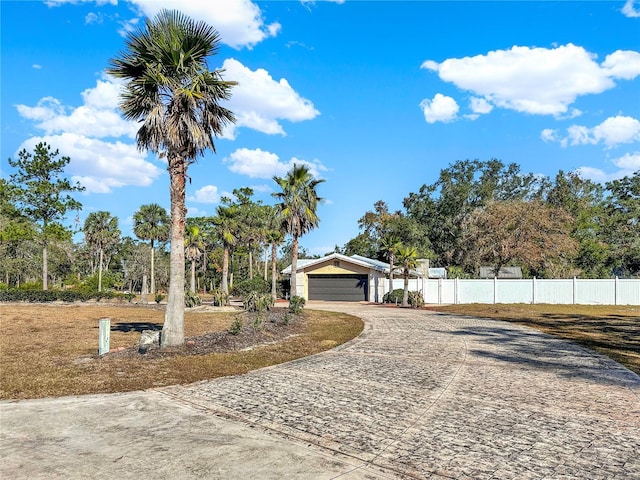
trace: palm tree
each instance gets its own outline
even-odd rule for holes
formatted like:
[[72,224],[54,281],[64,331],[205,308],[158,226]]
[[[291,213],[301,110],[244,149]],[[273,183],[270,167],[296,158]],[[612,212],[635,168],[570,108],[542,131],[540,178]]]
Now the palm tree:
[[104,253],[119,242],[121,232],[118,227],[118,217],[112,217],[110,213],[106,211],[91,212],[87,217],[84,224],[83,230],[85,237],[86,243],[97,252],[99,257],[98,264],[98,292],[102,292],[102,278]]
[[156,203],[146,205],[142,205],[139,210],[134,213],[133,220],[134,222],[133,231],[138,239],[150,241],[151,258],[150,291],[151,295],[155,293],[155,254],[154,241],[163,242],[167,240],[169,235],[169,226],[170,220],[166,210]]
[[237,218],[238,217],[237,210],[234,206],[218,206],[217,211],[217,216],[212,219],[216,233],[223,246],[223,258],[222,271],[221,290],[227,294],[229,291],[228,285],[229,265],[229,259],[231,251],[238,241],[238,230],[239,228]]
[[[279,216],[278,211],[275,207],[266,206],[265,210],[266,230],[265,240],[271,247],[271,295],[275,301],[277,298],[277,248],[284,240],[285,236],[285,232],[282,228],[282,222]],[[266,265],[265,267],[265,281],[266,279]]]
[[185,255],[191,263],[190,292],[195,293],[196,289],[195,282],[195,268],[197,260],[203,255],[204,244],[204,240],[199,227],[194,225],[186,227],[185,238]]
[[279,201],[276,205],[285,231],[292,236],[291,294],[292,296],[297,295],[296,278],[298,251],[299,237],[318,226],[319,218],[316,211],[318,203],[322,201],[316,191],[316,187],[325,180],[315,180],[306,165],[294,165],[284,178],[275,176],[273,178],[282,191],[271,194]]
[[221,135],[225,126],[236,121],[233,113],[220,105],[220,101],[229,100],[234,82],[223,81],[221,70],[209,71],[206,58],[218,52],[220,41],[218,31],[204,22],[196,21],[177,11],[162,10],[155,18],[145,21],[145,26],[128,35],[126,41],[127,50],[110,61],[109,73],[126,81],[121,98],[120,108],[125,118],[143,123],[137,133],[138,147],[166,157],[170,179],[171,221],[170,281],[165,318],[161,337],[163,346],[182,345],[184,341],[185,252],[184,247],[185,201],[185,186],[188,166],[208,149],[215,151],[213,137]]
[[393,235],[388,235],[383,237],[381,241],[381,247],[384,254],[389,261],[389,293],[393,292],[393,280],[394,264],[396,256],[398,249],[402,247],[402,243],[400,242],[399,238]]
[[409,306],[408,301],[408,289],[410,270],[417,268],[417,249],[414,247],[406,247],[401,245],[397,251],[397,258],[399,265],[402,269],[404,281],[404,288],[402,304],[403,308]]

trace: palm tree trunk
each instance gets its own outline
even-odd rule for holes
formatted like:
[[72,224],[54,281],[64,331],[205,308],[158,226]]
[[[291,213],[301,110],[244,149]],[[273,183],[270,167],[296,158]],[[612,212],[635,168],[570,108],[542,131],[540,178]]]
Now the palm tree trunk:
[[389,292],[390,294],[393,290],[393,278],[394,262],[394,258],[392,254],[389,259],[390,261],[389,281]]
[[229,291],[228,286],[229,262],[229,250],[227,246],[225,246],[223,252],[222,278],[221,285],[221,290],[226,293],[230,292]]
[[271,246],[272,251],[271,252],[271,272],[272,278],[271,293],[274,300],[278,299],[277,298],[277,246],[275,242]]
[[100,248],[99,253],[99,257],[98,278],[98,292],[102,292],[102,278],[103,258],[103,250],[104,249]]
[[249,275],[249,279],[252,279],[253,277],[253,256],[251,247],[249,247],[248,250]]
[[299,237],[296,235],[294,235],[292,245],[292,258],[291,271],[290,282],[291,296],[298,296],[297,286],[296,281],[297,267],[298,253]]
[[186,163],[183,158],[174,155],[169,156],[170,191],[171,213],[170,250],[170,274],[168,295],[164,321],[161,338],[162,347],[176,346],[184,344],[184,322],[185,294],[184,290],[185,278],[184,228],[185,220],[185,189]]
[[191,266],[190,285],[190,291],[195,294],[195,269],[196,263],[195,259],[191,261]]
[[408,294],[409,276],[409,272],[405,270],[404,277],[404,288],[402,304],[403,307],[408,307]]
[[154,256],[154,242],[152,239],[150,243],[151,251],[151,261],[150,282],[150,292],[152,295],[155,294],[155,277]]

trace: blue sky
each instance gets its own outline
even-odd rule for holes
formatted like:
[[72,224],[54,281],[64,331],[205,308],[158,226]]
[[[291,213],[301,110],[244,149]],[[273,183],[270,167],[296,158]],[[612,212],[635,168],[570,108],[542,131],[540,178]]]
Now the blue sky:
[[603,182],[640,170],[640,3],[631,1],[508,2],[458,1],[303,1],[195,0],[1,1],[2,177],[12,174],[6,159],[44,139],[72,159],[66,173],[86,186],[80,222],[92,211],[107,210],[118,216],[123,234],[131,236],[131,216],[141,205],[154,202],[169,207],[168,176],[163,161],[135,148],[136,126],[123,120],[117,112],[119,84],[104,73],[110,59],[124,48],[124,35],[162,8],[177,8],[218,28],[224,45],[209,67],[225,69],[224,78],[240,82],[227,106],[235,112],[239,122],[216,141],[217,154],[208,154],[190,167],[187,201],[190,216],[213,215],[221,197],[238,187],[253,187],[256,198],[272,204],[273,175],[284,175],[294,162],[305,162],[323,182],[318,189],[325,202],[319,207],[320,227],[302,238],[301,245],[313,254],[324,254],[358,234],[357,220],[379,200],[387,201],[391,209],[401,209],[403,197],[436,180],[440,171],[457,160],[498,158],[505,163],[518,162],[524,172],[553,176],[560,170],[579,170],[584,177]]

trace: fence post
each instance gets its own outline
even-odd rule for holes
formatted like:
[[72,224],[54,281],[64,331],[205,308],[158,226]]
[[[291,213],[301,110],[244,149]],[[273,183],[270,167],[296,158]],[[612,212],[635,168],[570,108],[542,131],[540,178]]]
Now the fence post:
[[573,295],[572,302],[575,306],[577,299],[577,279],[574,275],[573,280]]
[[497,302],[497,278],[498,277],[494,276],[493,289],[493,304],[496,304]]
[[532,279],[532,304],[535,304],[536,302],[536,279],[535,275]]
[[619,280],[618,276],[615,277],[614,290],[614,305],[618,305],[619,291]]
[[442,288],[443,280],[442,278],[438,278],[438,304],[442,304]]
[[454,281],[454,304],[459,304],[459,279],[457,276]]
[[109,353],[110,347],[110,318],[103,317],[99,319],[99,355],[103,355]]

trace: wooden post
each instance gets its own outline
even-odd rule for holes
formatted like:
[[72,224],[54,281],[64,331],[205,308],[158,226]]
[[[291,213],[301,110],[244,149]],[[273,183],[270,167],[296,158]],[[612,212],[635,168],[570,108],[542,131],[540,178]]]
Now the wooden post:
[[102,317],[99,321],[99,355],[103,355],[109,353],[110,347],[110,318]]

